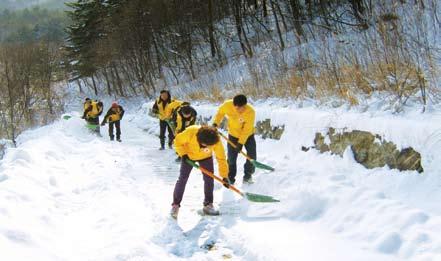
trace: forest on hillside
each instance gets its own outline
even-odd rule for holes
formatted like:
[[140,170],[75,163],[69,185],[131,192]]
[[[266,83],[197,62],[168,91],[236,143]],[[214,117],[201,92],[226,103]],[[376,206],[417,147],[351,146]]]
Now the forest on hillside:
[[[437,39],[440,33],[439,0],[396,1],[336,0],[327,1],[319,0],[300,1],[296,0],[214,0],[168,1],[115,0],[104,3],[84,1],[70,4],[72,24],[68,29],[68,56],[73,65],[70,69],[72,79],[82,79],[85,86],[90,85],[98,94],[97,79],[104,84],[107,94],[128,95],[152,95],[158,88],[174,86],[187,82],[199,87],[191,97],[197,99],[201,89],[209,89],[209,93],[218,93],[229,87],[239,89],[257,97],[292,97],[298,99],[309,98],[322,100],[338,98],[352,105],[358,105],[361,99],[380,93],[397,103],[397,112],[411,98],[416,97],[424,106],[429,96],[437,99],[439,95],[431,86],[436,85],[440,50]],[[244,61],[249,80],[237,82],[234,76],[225,83],[218,83],[214,77],[204,82],[197,82],[201,76],[213,74],[233,61]]]
[[64,56],[62,50],[66,37],[65,28],[68,23],[68,19],[63,11],[48,10],[37,7],[31,9],[15,10],[6,9],[0,12],[0,131],[0,137],[5,137],[14,141],[18,134],[26,128],[49,123],[55,119],[61,109],[60,98],[54,90],[54,84],[67,78],[63,65]]
[[67,80],[76,84],[81,92],[88,90],[98,96],[129,97],[134,96],[153,97],[159,89],[165,88],[182,91],[190,99],[223,99],[227,90],[244,92],[254,98],[286,97],[298,100],[310,99],[322,102],[338,100],[338,104],[361,105],[366,100],[376,96],[391,102],[394,112],[400,112],[409,101],[420,103],[424,109],[428,101],[437,102],[440,96],[437,88],[440,54],[440,0],[388,1],[354,0],[188,0],[114,0],[100,1],[80,0],[66,3],[66,12],[41,8],[18,10],[4,10],[0,15],[0,113],[1,137],[13,139],[24,129],[53,120],[63,109],[54,109],[62,91],[56,84]]

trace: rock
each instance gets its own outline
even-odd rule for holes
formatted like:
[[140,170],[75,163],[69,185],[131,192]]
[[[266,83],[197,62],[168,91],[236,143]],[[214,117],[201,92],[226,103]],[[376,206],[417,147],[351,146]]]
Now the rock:
[[[421,164],[421,155],[412,148],[406,148],[400,151],[397,149],[396,145],[391,142],[383,140],[381,136],[364,131],[357,130],[337,132],[334,128],[330,128],[325,136],[320,133],[316,133],[314,141],[314,148],[318,150],[322,153],[330,151],[334,154],[342,156],[347,147],[350,147],[354,155],[354,160],[369,169],[379,167],[389,166],[390,168],[399,169],[400,171],[407,170],[415,170],[420,173],[423,172],[423,168]],[[325,141],[326,137],[331,141],[328,145]]]
[[422,174],[423,170],[421,163],[421,154],[414,150],[414,149],[410,147],[402,150],[399,154],[397,158],[397,167],[400,171],[405,170],[415,170]]
[[271,126],[271,121],[270,119],[266,119],[262,121],[258,121],[256,124],[256,132],[254,132],[258,135],[261,135],[263,139],[269,138],[279,140],[281,137],[284,131],[285,126],[284,125],[280,126]]

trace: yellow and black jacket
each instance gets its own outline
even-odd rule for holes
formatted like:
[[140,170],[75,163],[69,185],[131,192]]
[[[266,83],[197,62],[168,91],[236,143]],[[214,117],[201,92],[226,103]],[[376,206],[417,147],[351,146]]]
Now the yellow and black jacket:
[[191,111],[191,115],[188,119],[184,117],[181,111],[182,106],[178,108],[177,108],[173,114],[173,123],[174,121],[176,127],[175,132],[175,133],[179,133],[183,131],[188,127],[195,124],[197,118],[197,114],[196,110],[192,107],[190,106]]
[[220,176],[224,178],[228,177],[228,166],[227,162],[224,148],[222,142],[219,140],[215,145],[205,147],[201,147],[197,139],[197,134],[201,126],[199,125],[194,125],[185,129],[184,131],[177,135],[174,141],[175,149],[177,153],[180,157],[187,155],[190,160],[196,161],[206,159],[212,157],[214,152],[216,159],[218,163],[219,172]]
[[173,111],[180,106],[183,102],[178,100],[171,99],[170,93],[168,96],[169,98],[165,101],[164,101],[160,98],[157,99],[154,104],[152,108],[152,112],[156,114],[159,114],[159,119],[162,120],[166,120],[171,119]]
[[254,134],[255,128],[255,110],[251,105],[247,104],[244,112],[239,114],[236,110],[232,99],[224,102],[219,108],[214,118],[214,123],[219,126],[225,116],[227,116],[228,120],[228,131],[231,136],[238,138],[238,142],[244,145],[250,135]]
[[101,101],[93,100],[89,100],[91,101],[86,101],[84,104],[84,109],[83,118],[87,119],[91,119],[99,117],[102,114],[103,110],[103,104]]
[[109,122],[110,123],[122,120],[124,113],[125,112],[122,106],[118,105],[118,107],[114,108],[111,107],[107,112],[101,124]]

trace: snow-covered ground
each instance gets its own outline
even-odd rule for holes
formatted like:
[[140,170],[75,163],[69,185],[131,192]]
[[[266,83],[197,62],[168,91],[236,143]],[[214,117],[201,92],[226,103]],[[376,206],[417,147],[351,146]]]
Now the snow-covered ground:
[[[177,259],[206,260],[412,260],[441,260],[441,212],[439,206],[441,199],[440,161],[438,153],[441,116],[433,112],[425,114],[414,113],[398,116],[383,113],[347,111],[343,109],[322,110],[311,107],[299,108],[270,100],[256,105],[259,119],[271,118],[273,124],[285,124],[285,133],[280,141],[258,139],[258,160],[276,167],[276,171],[271,173],[257,170],[254,185],[237,185],[244,191],[270,195],[280,199],[281,203],[267,204],[249,203],[219,185],[215,186],[215,204],[224,215],[217,217],[202,217],[197,214],[203,200],[203,184],[201,174],[193,171],[187,186],[177,224],[168,217],[173,189],[179,170],[179,164],[174,162],[175,155],[172,150],[158,151],[157,122],[145,114],[150,104],[145,104],[141,110],[129,109],[122,123],[123,143],[109,142],[106,127],[101,130],[103,137],[97,137],[88,132],[79,118],[59,121],[51,125],[23,133],[18,140],[19,146],[8,150],[0,166],[0,260],[170,260]],[[368,170],[356,163],[348,150],[343,158],[314,151],[302,152],[299,147],[311,145],[316,131],[320,131],[329,126],[368,130],[379,134],[403,147],[411,145],[422,154],[425,173],[400,172],[386,168]],[[208,116],[214,114],[215,106],[206,104],[196,106],[200,114]]]

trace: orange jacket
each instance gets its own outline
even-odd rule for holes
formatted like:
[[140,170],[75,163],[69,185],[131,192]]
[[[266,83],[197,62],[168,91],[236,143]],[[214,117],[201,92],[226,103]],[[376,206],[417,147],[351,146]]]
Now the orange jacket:
[[182,132],[176,136],[174,141],[175,149],[178,155],[182,157],[182,156],[187,155],[190,160],[196,161],[206,159],[212,157],[214,152],[218,163],[219,173],[222,178],[228,177],[228,166],[227,162],[224,148],[222,143],[219,139],[219,142],[211,146],[205,148],[201,148],[197,139],[197,133],[201,127],[200,125],[194,125],[188,127]]
[[227,100],[220,106],[214,118],[214,123],[219,126],[225,116],[227,116],[228,120],[228,131],[230,135],[239,139],[238,142],[244,145],[250,135],[254,134],[255,128],[255,110],[251,105],[247,104],[244,112],[240,114],[236,111],[232,100]]

